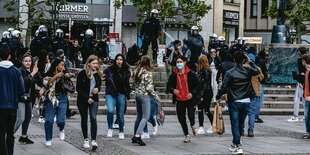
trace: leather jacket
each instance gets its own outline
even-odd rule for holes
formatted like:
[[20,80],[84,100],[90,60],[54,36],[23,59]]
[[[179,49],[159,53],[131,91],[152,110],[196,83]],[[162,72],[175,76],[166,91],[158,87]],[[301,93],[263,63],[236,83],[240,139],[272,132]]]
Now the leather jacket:
[[252,62],[249,63],[250,66],[248,67],[243,66],[242,64],[238,64],[233,68],[227,72],[223,81],[221,88],[218,93],[216,97],[216,99],[220,99],[222,95],[227,93],[228,101],[228,103],[231,103],[237,100],[248,98],[252,99],[253,98],[255,97],[255,94],[251,81],[252,76],[258,75],[260,73],[256,65]]

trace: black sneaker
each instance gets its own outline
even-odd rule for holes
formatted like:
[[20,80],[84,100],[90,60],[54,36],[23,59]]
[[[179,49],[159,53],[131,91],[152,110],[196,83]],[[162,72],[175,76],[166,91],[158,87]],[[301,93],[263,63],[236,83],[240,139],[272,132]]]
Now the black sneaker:
[[259,118],[256,118],[255,121],[255,123],[263,123],[263,120]]
[[240,136],[244,136],[244,131],[241,131],[240,134]]
[[254,137],[254,132],[252,131],[248,131],[248,135],[246,136],[250,137]]
[[28,138],[28,135],[27,137],[23,137],[21,136],[18,141],[21,143],[30,144],[34,144],[34,142]]
[[146,145],[141,139],[141,137],[134,137],[130,140],[132,140],[132,143],[136,143],[140,145],[141,146],[145,146]]

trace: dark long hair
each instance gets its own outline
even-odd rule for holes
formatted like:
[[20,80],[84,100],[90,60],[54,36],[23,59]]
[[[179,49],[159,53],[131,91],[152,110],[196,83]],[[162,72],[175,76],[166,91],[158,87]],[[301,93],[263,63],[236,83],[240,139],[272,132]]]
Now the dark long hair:
[[152,71],[153,69],[153,67],[151,65],[151,61],[150,57],[149,57],[145,55],[143,56],[142,56],[137,67],[136,68],[133,74],[134,80],[136,82],[140,82],[141,80],[141,73],[142,69],[144,69],[148,71]]
[[118,57],[122,57],[123,61],[122,65],[120,69],[120,70],[124,71],[129,69],[129,65],[127,63],[125,58],[123,54],[117,54],[115,57],[114,61],[113,62],[112,66],[111,66],[114,71],[118,69],[118,67],[116,63],[116,61]]

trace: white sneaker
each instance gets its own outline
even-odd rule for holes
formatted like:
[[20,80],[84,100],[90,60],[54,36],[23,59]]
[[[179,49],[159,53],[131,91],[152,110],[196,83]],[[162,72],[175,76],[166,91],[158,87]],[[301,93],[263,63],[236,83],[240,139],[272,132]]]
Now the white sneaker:
[[110,138],[113,136],[113,130],[112,129],[108,129],[107,137]]
[[236,148],[230,149],[233,155],[234,154],[243,154],[243,149],[241,145],[236,146],[234,147]]
[[86,139],[85,138],[83,146],[85,149],[89,149],[90,147],[89,141],[90,140]]
[[119,129],[119,125],[117,124],[113,124],[113,129]]
[[65,135],[64,130],[59,132],[60,140],[63,140],[61,141],[65,140]]
[[197,133],[198,135],[205,134],[205,132],[203,128],[204,127],[199,127]]
[[209,134],[215,133],[213,131],[213,128],[211,126],[207,131],[208,135]]
[[297,116],[292,116],[291,118],[286,121],[290,123],[295,123],[299,121]]
[[149,133],[145,133],[143,132],[142,136],[141,134],[141,139],[149,139],[150,137]]
[[57,119],[55,115],[54,119],[54,123],[56,123]]
[[119,139],[124,139],[124,133],[119,133]]
[[43,117],[39,117],[38,122],[41,123],[45,123],[45,121]]
[[51,139],[50,141],[46,141],[45,145],[48,147],[51,147],[52,143]]
[[153,130],[152,135],[156,135],[158,130],[158,125],[157,125],[153,127]]
[[223,107],[223,111],[228,111],[229,110],[227,105],[226,105]]
[[92,140],[91,145],[92,146],[92,150],[96,150],[98,147],[98,145],[95,140]]

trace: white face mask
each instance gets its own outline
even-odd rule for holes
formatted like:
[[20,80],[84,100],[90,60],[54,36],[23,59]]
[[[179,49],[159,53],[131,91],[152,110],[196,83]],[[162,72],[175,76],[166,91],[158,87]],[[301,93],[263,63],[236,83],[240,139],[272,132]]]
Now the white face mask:
[[184,63],[177,63],[176,66],[179,70],[182,70],[184,67]]

